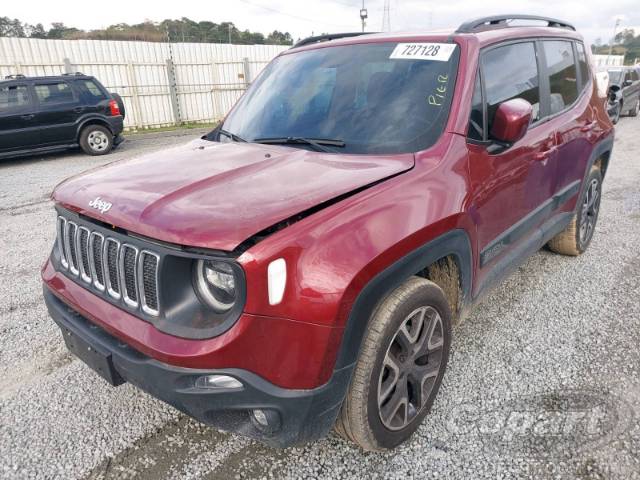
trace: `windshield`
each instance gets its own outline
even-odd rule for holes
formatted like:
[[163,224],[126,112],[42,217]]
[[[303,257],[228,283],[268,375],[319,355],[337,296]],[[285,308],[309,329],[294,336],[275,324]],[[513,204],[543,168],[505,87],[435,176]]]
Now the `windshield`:
[[609,83],[612,84],[620,85],[622,82],[623,73],[625,73],[621,70],[610,70],[608,71],[609,77]]
[[[340,145],[327,146],[329,151],[352,153],[404,153],[422,150],[432,145],[442,133],[447,119],[454,87],[459,51],[454,44],[400,44],[394,43],[363,44],[323,48],[282,55],[270,64],[251,87],[225,121],[222,129],[250,142],[263,139],[292,138],[339,140]],[[427,54],[435,49],[437,60],[430,59]],[[295,148],[309,148],[309,144],[295,143]],[[227,135],[220,141],[232,141]]]

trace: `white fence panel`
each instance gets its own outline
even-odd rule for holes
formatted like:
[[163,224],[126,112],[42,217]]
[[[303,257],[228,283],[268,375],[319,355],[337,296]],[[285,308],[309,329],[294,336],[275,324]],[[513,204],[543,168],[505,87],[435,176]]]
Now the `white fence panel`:
[[624,55],[592,55],[594,63],[596,67],[617,66],[622,66],[624,63]]
[[123,99],[127,113],[125,126],[139,128],[170,125],[180,122],[210,122],[222,118],[266,64],[288,47],[269,45],[239,45],[183,43],[178,44],[95,40],[48,40],[0,37],[0,76],[23,74],[28,76],[53,75],[78,71],[95,76],[110,91],[118,93]]

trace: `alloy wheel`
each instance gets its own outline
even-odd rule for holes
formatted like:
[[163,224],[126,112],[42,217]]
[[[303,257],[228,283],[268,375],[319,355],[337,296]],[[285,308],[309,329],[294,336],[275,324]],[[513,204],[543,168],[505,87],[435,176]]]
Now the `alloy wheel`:
[[589,184],[585,193],[582,208],[581,222],[580,225],[579,230],[580,244],[585,245],[591,238],[594,231],[600,204],[600,183],[597,178],[593,178]]
[[426,405],[441,370],[444,345],[444,332],[442,320],[438,312],[432,306],[424,306],[415,310],[405,318],[396,332],[387,350],[378,382],[378,409],[380,420],[389,430],[399,430],[409,425]]

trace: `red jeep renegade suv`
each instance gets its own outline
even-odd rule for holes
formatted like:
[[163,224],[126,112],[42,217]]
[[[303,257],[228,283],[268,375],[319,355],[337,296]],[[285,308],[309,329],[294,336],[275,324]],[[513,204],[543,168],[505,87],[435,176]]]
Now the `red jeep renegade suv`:
[[570,24],[554,19],[528,16],[501,16],[469,21],[450,33],[324,35],[304,40],[272,61],[216,130],[189,144],[99,168],[62,182],[53,192],[57,213],[57,242],[42,271],[45,298],[50,314],[60,327],[68,348],[115,386],[127,381],[207,424],[260,439],[272,445],[286,446],[319,438],[335,426],[339,434],[370,450],[391,449],[411,436],[431,408],[448,362],[452,327],[491,286],[544,245],[560,254],[579,255],[589,246],[597,219],[601,187],[612,149],[614,130],[597,92],[586,46]]

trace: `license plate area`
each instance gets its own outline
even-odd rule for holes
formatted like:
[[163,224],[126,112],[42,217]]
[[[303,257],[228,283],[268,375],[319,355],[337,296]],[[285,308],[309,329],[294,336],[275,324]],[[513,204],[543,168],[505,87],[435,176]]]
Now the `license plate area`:
[[121,385],[124,381],[114,367],[111,353],[106,350],[90,344],[66,327],[61,329],[67,348],[75,355],[113,386]]

